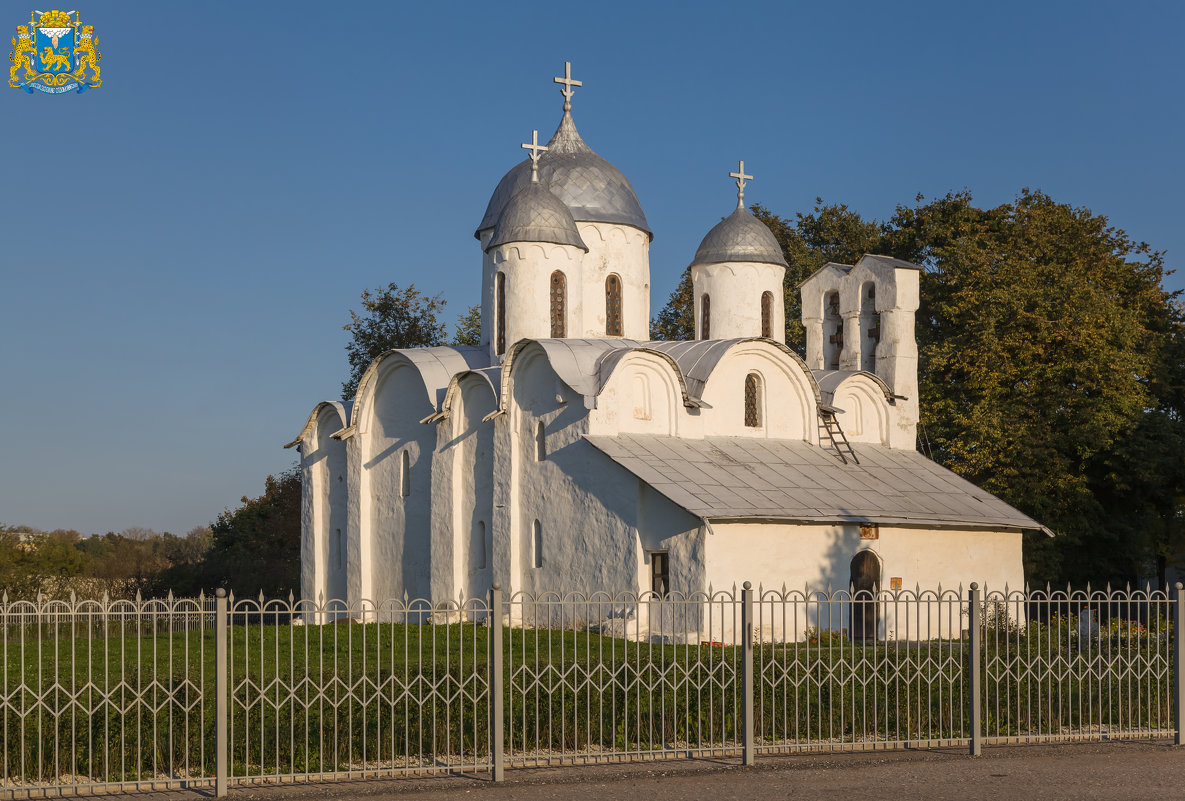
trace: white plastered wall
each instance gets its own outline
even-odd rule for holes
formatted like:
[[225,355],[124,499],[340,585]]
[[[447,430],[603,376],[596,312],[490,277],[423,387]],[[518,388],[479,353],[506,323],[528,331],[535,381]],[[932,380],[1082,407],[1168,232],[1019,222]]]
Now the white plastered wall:
[[[431,597],[431,567],[430,520],[433,472],[431,464],[436,441],[436,427],[418,422],[434,411],[418,369],[394,356],[381,364],[374,382],[364,389],[368,396],[359,400],[363,413],[357,433],[351,439],[358,440],[360,474],[359,531],[356,554],[359,598],[378,601],[402,598],[405,591],[411,599]],[[409,493],[404,495],[404,451],[407,455]]]
[[[508,413],[498,421],[513,433],[513,457],[515,464],[506,496],[512,504],[506,519],[512,529],[507,545],[518,568],[512,587],[533,592],[558,591],[611,592],[649,590],[648,550],[666,550],[672,552],[672,581],[685,588],[701,580],[702,566],[698,520],[642,484],[583,438],[588,431],[588,413],[583,398],[557,378],[541,348],[533,347],[515,359]],[[540,520],[543,536],[542,567],[534,567],[533,521]],[[537,460],[537,423],[545,424],[546,458]],[[495,477],[501,485],[504,473]]]
[[[707,381],[702,394],[703,408],[698,414],[704,436],[766,437],[816,442],[818,437],[816,400],[812,386],[802,366],[786,353],[767,343],[754,341],[741,343],[731,348],[715,367]],[[760,376],[761,388],[758,397],[760,425],[756,428],[745,426],[745,379],[751,372]]]
[[324,404],[319,407],[313,425],[300,444],[302,479],[301,538],[301,597],[319,603],[347,599],[345,556],[347,528],[346,446],[330,436],[346,425],[334,404]]
[[854,374],[846,379],[835,391],[830,404],[843,412],[837,418],[847,439],[852,442],[862,442],[891,447],[896,411],[896,407],[889,404],[882,389],[868,375]]
[[[505,276],[505,344],[507,351],[513,343],[524,338],[539,339],[551,337],[550,282],[553,271],[564,273],[566,289],[565,329],[567,337],[576,337],[583,326],[584,312],[584,280],[581,267],[586,254],[579,247],[549,243],[509,243],[492,249],[484,258],[482,316],[482,343],[489,346],[492,361],[497,364],[506,354],[496,354],[497,309],[495,276],[500,272]],[[603,288],[600,301],[603,306]]]
[[[904,598],[913,598],[917,589],[934,594],[940,587],[950,600],[946,605],[921,606],[904,601],[878,605],[878,637],[886,639],[958,638],[965,627],[964,606],[953,599],[961,585],[964,597],[972,580],[989,590],[1022,589],[1024,582],[1020,532],[943,529],[879,526],[876,539],[861,539],[859,525],[774,522],[713,522],[706,544],[708,581],[719,589],[749,581],[766,591],[777,591],[825,593],[829,590],[848,591],[851,561],[859,550],[872,550],[880,564],[882,592],[890,590],[892,578],[900,578]],[[847,603],[797,605],[802,614],[775,625],[769,612],[783,609],[780,603],[766,606],[764,638],[802,640],[810,627],[850,631]]]
[[705,293],[710,296],[710,339],[721,339],[758,337],[762,335],[761,297],[765,291],[771,294],[771,325],[770,338],[785,343],[785,307],[783,289],[785,270],[781,265],[752,262],[726,262],[691,266],[694,300],[695,338],[702,339],[702,299]]
[[577,227],[582,239],[590,249],[583,259],[583,306],[580,330],[572,329],[569,337],[602,338],[607,337],[606,320],[606,280],[610,274],[617,274],[622,280],[622,335],[625,339],[649,340],[650,305],[649,236],[639,229],[627,225],[593,222],[578,222]]
[[445,548],[439,547],[441,568],[433,573],[447,573],[447,581],[433,588],[435,598],[485,598],[492,583],[493,483],[493,447],[495,422],[484,419],[496,406],[491,386],[482,377],[471,375],[460,379],[449,409],[449,417],[439,423],[438,467],[447,477],[449,488],[438,508],[434,505],[433,516],[434,541],[449,542],[446,564]]
[[599,435],[615,435],[619,433],[652,434],[662,436],[674,436],[679,435],[685,411],[682,399],[682,391],[675,371],[668,361],[656,354],[635,351],[624,357],[617,365],[596,399],[596,408],[589,413],[589,430]]

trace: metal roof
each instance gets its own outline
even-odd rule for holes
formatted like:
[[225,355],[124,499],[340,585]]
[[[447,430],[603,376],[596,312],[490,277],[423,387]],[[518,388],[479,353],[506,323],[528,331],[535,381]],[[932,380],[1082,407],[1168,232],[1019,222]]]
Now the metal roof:
[[[538,159],[538,172],[540,179],[546,181],[555,195],[567,206],[576,221],[619,223],[636,227],[654,238],[637,197],[630,183],[619,170],[593,151],[581,138],[569,113],[565,112],[560,124],[548,145],[549,150]],[[478,234],[496,225],[503,210],[518,191],[531,182],[531,160],[525,158],[503,177],[494,191],[482,220],[477,229]]]
[[703,519],[777,519],[826,522],[868,522],[884,524],[1047,531],[1045,527],[983,490],[916,452],[860,443],[852,444],[861,462],[844,464],[831,453],[807,442],[758,438],[713,437],[697,440],[663,436],[622,434],[617,436],[585,436],[591,444],[673,502]]
[[727,262],[755,262],[787,266],[782,250],[769,228],[741,205],[734,212],[712,228],[701,242],[691,264],[707,264]]
[[543,181],[530,182],[509,201],[501,213],[486,251],[498,246],[514,242],[541,242],[575,246],[587,252],[588,248],[581,238],[570,211]]

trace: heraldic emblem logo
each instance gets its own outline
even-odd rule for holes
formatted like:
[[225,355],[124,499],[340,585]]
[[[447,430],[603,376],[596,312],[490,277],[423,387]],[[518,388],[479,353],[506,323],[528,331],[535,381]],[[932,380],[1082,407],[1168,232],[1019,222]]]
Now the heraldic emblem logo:
[[81,24],[77,11],[65,12],[55,10],[46,12],[32,11],[29,24],[17,26],[17,35],[12,40],[11,63],[9,85],[31,93],[35,90],[47,93],[58,94],[74,91],[81,93],[89,88],[101,86],[99,61],[101,57],[96,47],[98,41],[93,34],[93,26]]

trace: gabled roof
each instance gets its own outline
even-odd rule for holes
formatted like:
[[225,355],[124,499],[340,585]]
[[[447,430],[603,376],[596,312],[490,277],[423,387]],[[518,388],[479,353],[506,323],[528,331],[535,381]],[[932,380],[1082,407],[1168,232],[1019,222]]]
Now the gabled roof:
[[862,443],[852,445],[860,462],[844,464],[828,452],[807,442],[758,438],[713,437],[695,440],[663,436],[622,434],[614,437],[586,436],[586,440],[665,497],[695,515],[705,519],[773,519],[844,523],[868,522],[889,525],[914,525],[997,530],[1040,530],[1051,534],[1047,528],[1000,500],[913,450],[898,450]]

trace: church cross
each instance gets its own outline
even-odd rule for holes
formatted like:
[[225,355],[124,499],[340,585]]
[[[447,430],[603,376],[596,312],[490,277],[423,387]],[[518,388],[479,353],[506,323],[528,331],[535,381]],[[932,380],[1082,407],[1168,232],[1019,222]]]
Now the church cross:
[[538,143],[538,130],[532,130],[532,143],[524,143],[520,146],[530,152],[529,156],[532,162],[532,183],[538,183],[538,160],[542,152],[548,151],[548,147]]
[[552,78],[555,83],[563,85],[561,92],[565,99],[563,110],[570,113],[571,107],[571,98],[574,93],[574,87],[578,87],[582,86],[582,82],[571,78],[571,66],[570,62],[565,62],[565,74],[563,78],[558,77]]
[[738,190],[738,208],[743,208],[744,204],[744,188],[746,179],[752,180],[754,176],[745,174],[744,169],[744,163],[741,159],[737,172],[730,172],[729,176],[737,179],[736,183]]

